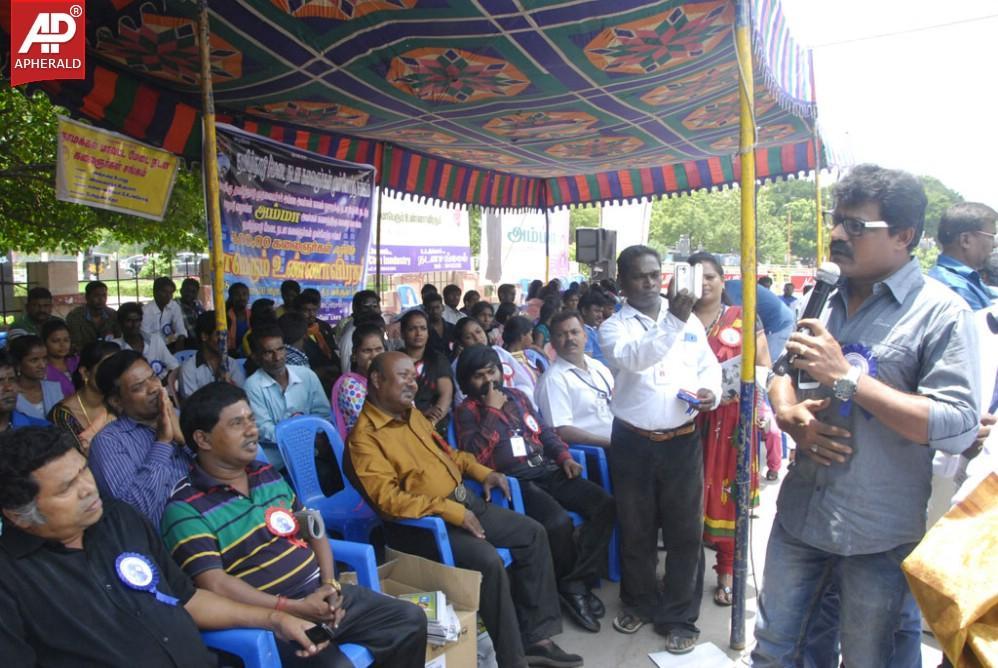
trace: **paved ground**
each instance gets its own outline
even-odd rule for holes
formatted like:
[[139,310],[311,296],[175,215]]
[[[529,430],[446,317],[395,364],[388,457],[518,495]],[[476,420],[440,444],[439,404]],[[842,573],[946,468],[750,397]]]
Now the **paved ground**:
[[[751,528],[752,548],[749,564],[746,636],[747,650],[742,653],[728,648],[731,607],[720,608],[712,602],[714,575],[712,570],[714,553],[707,551],[707,569],[700,622],[702,643],[712,643],[725,652],[734,666],[748,665],[748,654],[754,644],[753,635],[757,601],[755,583],[761,588],[766,544],[774,514],[779,482],[769,483],[763,482],[761,501]],[[580,630],[569,621],[565,622],[566,631],[555,639],[565,650],[583,655],[589,668],[617,667],[621,668],[654,666],[647,655],[652,652],[662,652],[663,640],[648,625],[633,635],[620,634],[612,628],[611,621],[619,609],[618,583],[605,582],[597,592],[608,608],[601,633],[593,634]],[[931,635],[923,635],[923,664],[925,668],[933,668],[940,663],[941,654]],[[660,569],[663,561],[660,554]]]

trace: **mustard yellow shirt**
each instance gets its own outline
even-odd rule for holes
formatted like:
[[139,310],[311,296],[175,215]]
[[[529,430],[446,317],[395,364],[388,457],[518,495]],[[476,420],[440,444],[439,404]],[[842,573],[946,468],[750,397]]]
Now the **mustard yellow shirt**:
[[378,513],[387,517],[407,519],[438,515],[449,524],[461,526],[465,515],[465,506],[447,498],[465,476],[482,483],[492,470],[478,463],[472,455],[452,449],[435,432],[430,422],[418,410],[410,410],[406,420],[397,420],[367,401],[350,433],[347,444],[347,468],[352,470],[355,480]]

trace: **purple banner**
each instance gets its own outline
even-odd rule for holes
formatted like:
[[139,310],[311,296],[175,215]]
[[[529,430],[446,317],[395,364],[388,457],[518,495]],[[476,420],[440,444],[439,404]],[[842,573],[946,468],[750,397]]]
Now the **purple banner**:
[[442,246],[415,247],[407,246],[383,246],[381,248],[381,270],[384,275],[440,271],[465,271],[471,268],[470,248],[466,246],[462,247]]
[[285,279],[297,280],[303,288],[316,288],[322,296],[320,317],[334,322],[349,313],[352,296],[364,286],[372,219],[373,167],[334,160],[220,124],[217,128],[225,283],[243,282],[250,287],[251,301],[266,296],[281,304],[280,285]]

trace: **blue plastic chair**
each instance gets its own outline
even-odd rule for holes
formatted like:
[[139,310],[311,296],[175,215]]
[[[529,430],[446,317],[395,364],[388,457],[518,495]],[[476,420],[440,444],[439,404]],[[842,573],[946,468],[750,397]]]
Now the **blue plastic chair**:
[[[431,533],[439,555],[440,562],[445,565],[456,566],[446,530],[446,524],[441,518],[433,516],[416,519],[403,519],[391,520],[396,524],[427,530]],[[512,509],[520,514],[524,514],[522,497],[518,481],[514,478],[508,478],[512,502]],[[499,490],[493,490],[490,502],[510,510],[510,503]],[[512,556],[507,548],[496,547],[496,551],[507,568],[512,564]],[[476,481],[465,479],[464,483],[469,492],[483,495],[483,487]]]
[[[360,542],[369,542],[371,531],[380,524],[380,520],[346,478],[343,466],[343,444],[338,432],[327,420],[312,416],[298,416],[280,422],[276,427],[277,444],[298,497],[304,506],[319,510],[328,528],[342,535],[345,539]],[[343,477],[344,488],[331,496],[323,495],[315,466],[314,449],[316,435],[320,430],[326,434]]]
[[415,307],[421,304],[414,287],[409,285],[399,285],[396,290],[400,300],[400,309],[403,310]]
[[[236,655],[243,661],[245,668],[281,668],[281,662],[273,633],[259,629],[231,629],[218,631],[205,631],[200,634],[206,646]],[[359,584],[375,591],[381,592],[373,548],[369,545],[330,539],[330,543],[336,562],[345,563],[356,571]],[[367,648],[350,643],[339,645],[339,649],[351,662],[355,668],[365,668],[373,664],[373,657]]]
[[174,357],[177,361],[181,365],[187,360],[193,357],[197,354],[197,350],[186,349],[174,353]]
[[[609,494],[613,493],[609,469],[608,458],[604,449],[596,446],[579,444],[572,444],[571,449],[583,454],[589,464],[594,464],[596,477],[586,477],[601,485]],[[608,576],[611,581],[619,582],[621,576],[619,527],[615,524],[609,547],[608,564]]]

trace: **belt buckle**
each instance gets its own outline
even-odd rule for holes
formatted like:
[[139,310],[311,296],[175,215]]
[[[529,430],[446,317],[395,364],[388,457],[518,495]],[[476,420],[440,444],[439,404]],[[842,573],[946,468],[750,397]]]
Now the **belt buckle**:
[[463,504],[467,498],[467,492],[466,488],[463,483],[459,483],[455,488],[453,492],[454,498],[456,501]]

